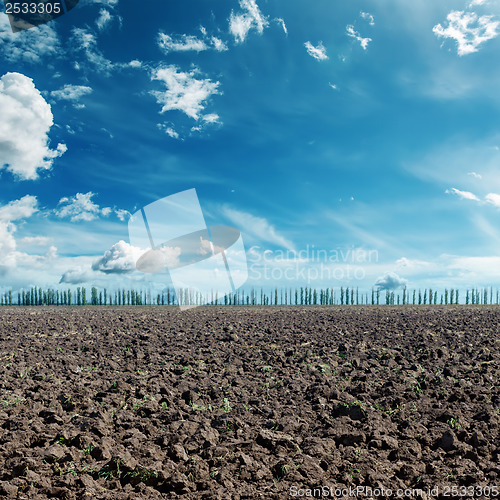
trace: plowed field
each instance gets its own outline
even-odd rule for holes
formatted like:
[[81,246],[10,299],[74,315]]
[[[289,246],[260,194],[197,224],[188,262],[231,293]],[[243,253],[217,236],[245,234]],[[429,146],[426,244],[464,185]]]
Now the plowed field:
[[[414,498],[432,498],[427,490],[438,487],[442,499],[446,486],[467,489],[477,497],[486,497],[484,487],[500,487],[500,378],[500,308],[493,306],[204,307],[182,312],[172,307],[150,307],[0,308],[0,496],[9,498],[184,499],[279,499],[308,494],[308,489],[324,487],[323,493],[359,486],[390,489],[422,489]],[[490,498],[500,497],[493,489]]]

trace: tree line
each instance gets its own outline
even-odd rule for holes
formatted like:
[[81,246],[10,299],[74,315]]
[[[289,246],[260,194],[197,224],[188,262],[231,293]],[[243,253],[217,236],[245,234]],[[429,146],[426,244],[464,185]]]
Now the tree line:
[[342,287],[338,289],[328,288],[319,290],[311,287],[289,288],[276,288],[271,291],[262,289],[253,289],[249,291],[239,290],[235,293],[220,297],[213,293],[209,296],[205,296],[198,292],[188,289],[178,290],[178,295],[170,287],[158,294],[149,290],[121,289],[108,292],[107,288],[99,289],[91,286],[89,295],[85,287],[69,288],[64,290],[33,287],[26,290],[22,289],[16,293],[9,291],[0,294],[0,305],[38,306],[101,305],[198,305],[206,304],[227,305],[408,305],[419,305],[482,304],[499,304],[499,292],[497,288],[494,293],[493,287],[467,289],[463,296],[458,289],[446,289],[440,292],[433,289],[391,291],[387,290],[373,289],[369,292],[362,292],[357,288]]

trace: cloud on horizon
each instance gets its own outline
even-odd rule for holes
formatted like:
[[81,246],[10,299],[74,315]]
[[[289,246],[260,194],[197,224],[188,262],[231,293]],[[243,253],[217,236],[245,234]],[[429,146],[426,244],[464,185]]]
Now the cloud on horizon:
[[407,285],[407,280],[401,277],[393,272],[389,272],[378,278],[374,285],[377,289],[382,290],[393,291],[403,287]]

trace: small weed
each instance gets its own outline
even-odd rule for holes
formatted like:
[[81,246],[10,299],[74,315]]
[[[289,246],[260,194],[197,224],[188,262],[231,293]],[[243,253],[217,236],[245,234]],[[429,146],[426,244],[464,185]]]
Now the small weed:
[[352,467],[350,467],[349,470],[348,474],[353,478],[357,478],[359,477],[361,473],[359,469]]
[[199,405],[191,401],[190,404],[193,410],[198,411],[212,411],[212,407],[210,403],[208,406],[203,405]]
[[94,449],[94,447],[93,445],[89,445],[81,450],[84,455],[90,455]]
[[457,418],[453,418],[453,417],[446,421],[446,423],[453,429],[458,429],[462,428],[462,426],[459,421],[459,417]]
[[232,407],[230,405],[228,398],[224,398],[224,403],[222,407],[220,408],[226,413],[228,413],[232,411]]
[[395,414],[399,412],[400,410],[400,408],[399,407],[395,407],[393,408],[389,408],[385,410],[385,413],[390,416]]
[[420,382],[416,382],[415,384],[411,384],[410,386],[413,390],[415,393],[415,394],[419,395],[423,393],[423,390],[420,385]]
[[57,438],[54,443],[57,444],[64,446],[68,446],[71,444],[71,440],[69,440],[65,438],[62,436],[61,436]]
[[222,432],[234,432],[234,426],[232,422],[225,420],[220,430]]
[[27,399],[26,398],[18,397],[12,397],[1,400],[1,403],[2,407],[6,407],[13,406],[26,403]]
[[146,482],[152,478],[158,477],[158,472],[155,471],[142,466],[136,466],[134,470],[125,474],[124,477],[130,477],[141,482]]

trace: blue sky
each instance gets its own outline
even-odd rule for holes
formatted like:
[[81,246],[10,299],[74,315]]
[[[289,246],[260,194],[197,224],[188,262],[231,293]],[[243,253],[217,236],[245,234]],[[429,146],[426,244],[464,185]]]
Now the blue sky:
[[75,10],[43,26],[12,34],[6,14],[0,14],[0,269],[2,289],[36,286],[162,286],[161,279],[140,273],[134,267],[140,251],[130,245],[127,222],[130,214],[160,198],[195,187],[208,224],[236,226],[242,233],[250,267],[247,286],[354,286],[368,290],[376,284],[382,287],[438,288],[500,285],[500,176],[500,131],[498,127],[500,68],[496,62],[500,48],[500,4],[493,0],[422,0],[418,2],[334,0],[235,0],[167,2],[152,0],[143,6],[128,0],[81,0]]

